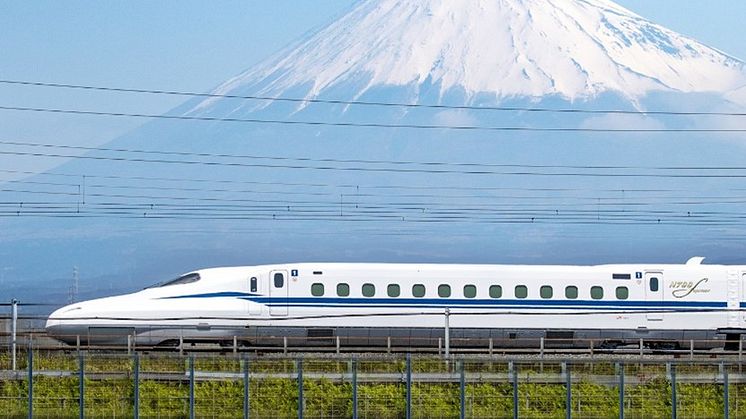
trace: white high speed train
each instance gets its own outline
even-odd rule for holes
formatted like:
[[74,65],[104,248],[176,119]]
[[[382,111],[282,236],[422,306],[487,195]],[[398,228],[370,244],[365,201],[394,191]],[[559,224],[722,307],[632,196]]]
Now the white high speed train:
[[446,316],[453,345],[483,344],[486,338],[508,346],[536,345],[540,337],[567,345],[586,345],[589,338],[607,347],[644,340],[651,345],[674,345],[696,339],[700,346],[722,347],[725,342],[737,342],[746,331],[746,266],[705,265],[698,256],[680,265],[629,264],[588,266],[544,266],[428,264],[307,263],[217,268],[195,271],[135,293],[86,301],[62,307],[51,314],[45,327],[50,335],[67,343],[114,344],[133,338],[137,344],[154,345],[194,340],[232,341],[260,345],[274,344],[289,336],[295,344],[340,341],[346,345],[360,346],[384,344],[391,338],[396,346],[432,345],[444,336]]

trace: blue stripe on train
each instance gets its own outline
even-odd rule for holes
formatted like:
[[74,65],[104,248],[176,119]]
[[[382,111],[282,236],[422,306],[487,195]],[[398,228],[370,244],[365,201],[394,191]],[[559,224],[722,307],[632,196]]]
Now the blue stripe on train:
[[[616,300],[610,301],[588,300],[542,300],[476,299],[407,298],[357,298],[335,297],[270,297],[240,292],[218,292],[167,297],[163,299],[206,298],[235,297],[262,304],[319,307],[331,306],[342,307],[362,306],[367,307],[425,307],[429,308],[444,307],[461,307],[470,308],[474,307],[501,308],[555,308],[564,309],[568,308],[623,309],[639,308],[644,309],[657,308],[661,309],[674,308],[727,308],[727,302],[699,301],[640,301]],[[741,307],[745,307],[746,303],[741,303]]]

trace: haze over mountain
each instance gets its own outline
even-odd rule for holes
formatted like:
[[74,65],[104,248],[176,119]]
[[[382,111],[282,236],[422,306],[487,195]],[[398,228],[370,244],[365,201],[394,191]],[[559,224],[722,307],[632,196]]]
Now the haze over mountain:
[[[214,121],[154,120],[98,150],[52,171],[67,177],[39,176],[3,196],[19,217],[0,219],[3,258],[39,281],[57,280],[57,293],[74,265],[79,267],[84,288],[99,294],[140,286],[180,272],[206,266],[297,261],[378,261],[496,263],[596,263],[652,260],[676,263],[697,252],[720,261],[743,261],[742,228],[738,220],[741,179],[729,170],[669,169],[673,167],[742,166],[744,150],[740,134],[512,131],[499,128],[668,129],[738,127],[739,119],[716,116],[479,110],[491,106],[601,110],[744,111],[746,70],[742,61],[649,21],[607,0],[377,0],[360,2],[341,18],[214,89],[215,94],[234,97],[193,98],[167,114],[172,116],[209,117]],[[246,96],[437,105],[441,108],[241,99]],[[463,130],[287,124],[283,121],[342,124],[425,125],[491,128]],[[54,214],[52,207],[68,210],[64,218],[37,217]],[[195,154],[152,154],[143,149]],[[219,121],[225,119],[250,119],[255,122]]]

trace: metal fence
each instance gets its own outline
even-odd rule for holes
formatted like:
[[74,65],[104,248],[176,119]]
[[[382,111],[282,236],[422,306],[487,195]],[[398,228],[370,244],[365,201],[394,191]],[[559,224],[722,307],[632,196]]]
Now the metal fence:
[[45,351],[24,346],[20,351],[16,370],[11,369],[10,353],[0,353],[0,417],[191,417],[404,418],[540,418],[548,417],[585,418],[609,417],[650,418],[746,418],[746,375],[742,371],[743,364],[734,361],[622,359],[514,359],[486,356],[453,356],[446,358],[427,355],[311,355],[289,357],[284,355],[232,354],[112,353]]

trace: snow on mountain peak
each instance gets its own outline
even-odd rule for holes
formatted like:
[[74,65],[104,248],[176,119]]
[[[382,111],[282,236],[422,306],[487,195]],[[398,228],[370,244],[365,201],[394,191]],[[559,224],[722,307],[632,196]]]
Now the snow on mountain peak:
[[[437,88],[441,97],[452,88],[463,92],[469,101],[478,94],[494,95],[496,101],[514,97],[558,96],[567,100],[588,99],[610,90],[633,100],[655,90],[690,92],[725,92],[746,84],[746,70],[741,61],[647,20],[609,0],[363,0],[341,18],[307,38],[287,48],[262,64],[230,80],[217,89],[217,93],[248,91],[269,96],[280,96],[290,89],[310,97],[322,96],[326,89],[348,86],[350,97],[359,97],[374,86],[406,86],[411,88],[417,101],[421,87]],[[208,106],[213,100],[207,100],[197,108]]]

